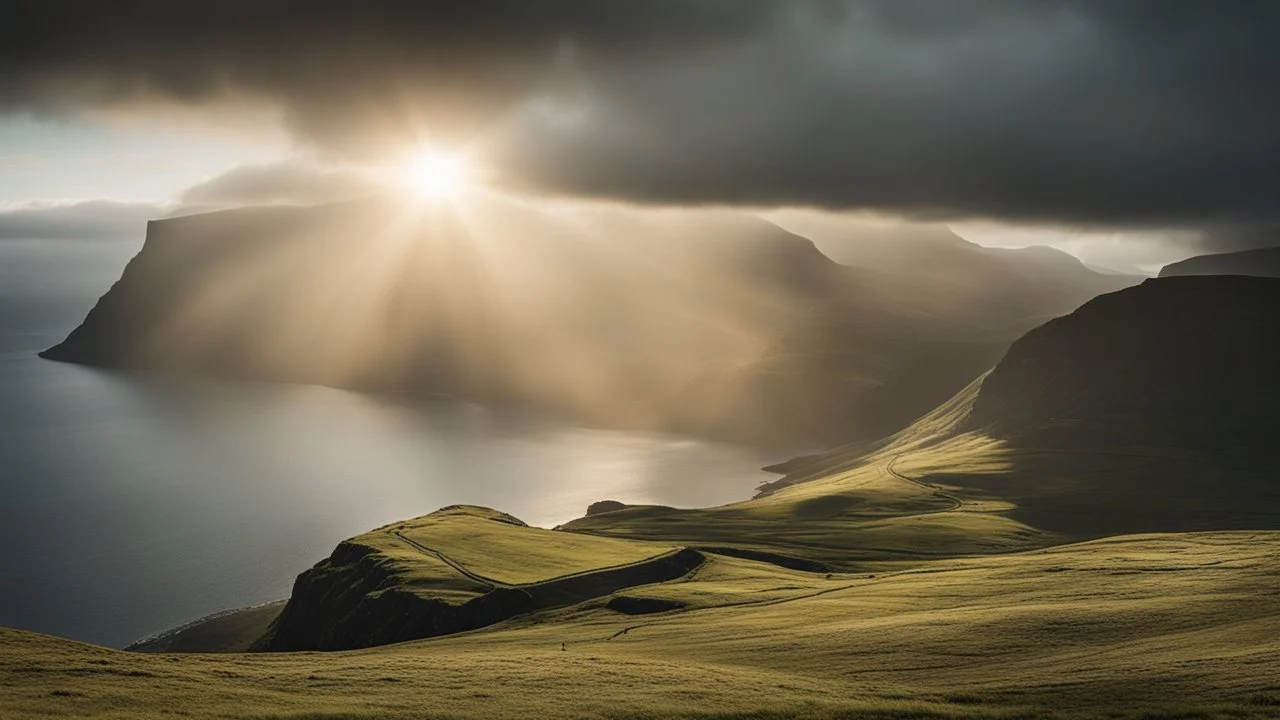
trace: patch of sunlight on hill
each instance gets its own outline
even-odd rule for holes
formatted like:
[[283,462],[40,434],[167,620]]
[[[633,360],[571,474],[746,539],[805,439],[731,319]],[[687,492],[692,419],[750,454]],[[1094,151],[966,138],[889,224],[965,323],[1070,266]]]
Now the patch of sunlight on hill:
[[559,532],[526,526],[519,521],[496,513],[491,517],[479,514],[477,509],[466,508],[453,512],[440,512],[385,528],[385,532],[426,550],[439,552],[474,573],[499,583],[514,584],[535,583],[566,575],[637,562],[674,550],[673,546]]

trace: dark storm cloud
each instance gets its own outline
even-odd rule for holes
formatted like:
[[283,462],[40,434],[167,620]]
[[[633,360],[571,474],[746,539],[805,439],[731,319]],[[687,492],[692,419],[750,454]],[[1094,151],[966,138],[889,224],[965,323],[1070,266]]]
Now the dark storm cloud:
[[298,137],[332,153],[348,156],[382,152],[423,136],[475,142],[508,182],[541,191],[682,203],[806,204],[873,209],[927,217],[984,216],[1077,223],[1152,225],[1262,224],[1280,220],[1273,198],[1280,189],[1280,103],[1273,89],[1280,86],[1280,3],[1179,0],[909,0],[826,1],[572,0],[490,2],[230,2],[193,4],[136,0],[106,3],[11,0],[0,13],[0,102],[7,108],[70,113],[85,107],[155,101],[277,104]]
[[1280,247],[1280,225],[1262,225],[1260,226],[1231,226],[1208,229],[1204,231],[1200,245],[1203,249],[1214,252],[1228,252],[1275,247]]

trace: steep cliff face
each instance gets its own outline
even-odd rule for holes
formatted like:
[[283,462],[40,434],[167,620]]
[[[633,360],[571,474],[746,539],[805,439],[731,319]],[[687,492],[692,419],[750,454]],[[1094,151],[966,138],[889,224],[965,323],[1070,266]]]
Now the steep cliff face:
[[402,583],[403,578],[377,548],[342,542],[330,557],[297,578],[288,605],[253,649],[267,651],[332,650],[360,648],[462,632],[490,625],[534,609],[534,598],[524,590],[487,587],[477,584],[470,596],[453,590],[433,597],[429,588],[414,591]]

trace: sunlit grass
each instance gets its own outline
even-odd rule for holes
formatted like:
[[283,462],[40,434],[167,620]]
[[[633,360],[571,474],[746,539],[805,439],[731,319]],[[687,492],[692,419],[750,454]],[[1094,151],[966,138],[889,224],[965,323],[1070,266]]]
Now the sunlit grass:
[[1007,556],[940,561],[912,570],[823,577],[740,560],[717,560],[686,581],[627,591],[661,594],[688,600],[691,610],[640,617],[620,615],[596,605],[565,609],[467,634],[361,651],[241,656],[134,655],[15,631],[0,631],[0,716],[7,718],[62,717],[286,717],[303,714],[380,718],[439,717],[990,717],[1200,714],[1263,718],[1274,711],[1280,630],[1280,533],[1211,533],[1120,538]]
[[570,574],[638,562],[673,550],[675,546],[575,534],[517,525],[502,520],[485,517],[470,509],[461,509],[455,512],[438,513],[382,529],[384,541],[394,543],[406,539],[440,552],[477,574],[503,583],[514,584],[535,583]]

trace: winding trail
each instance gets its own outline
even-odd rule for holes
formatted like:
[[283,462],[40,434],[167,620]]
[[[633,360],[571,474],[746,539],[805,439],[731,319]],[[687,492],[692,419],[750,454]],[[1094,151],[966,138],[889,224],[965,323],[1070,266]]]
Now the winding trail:
[[951,507],[919,513],[916,515],[933,514],[959,510],[964,504],[962,499],[950,493],[935,485],[902,474],[895,469],[894,465],[903,455],[897,454],[885,466],[886,471],[894,478],[919,486],[928,490],[937,497],[943,498],[951,503]]
[[437,558],[458,572],[470,579],[479,583],[488,585],[492,588],[527,588],[591,575],[634,567],[653,562],[675,555],[688,548],[679,547],[629,563],[593,568],[543,579],[530,583],[507,583],[474,572],[450,558],[442,552],[429,547],[407,537],[399,531],[392,531],[394,535],[419,551]]
[[407,537],[399,531],[393,531],[393,535],[419,551],[434,557],[469,579],[488,586],[492,589],[498,587],[510,588],[515,586],[475,573],[450,558],[443,553],[433,549]]

